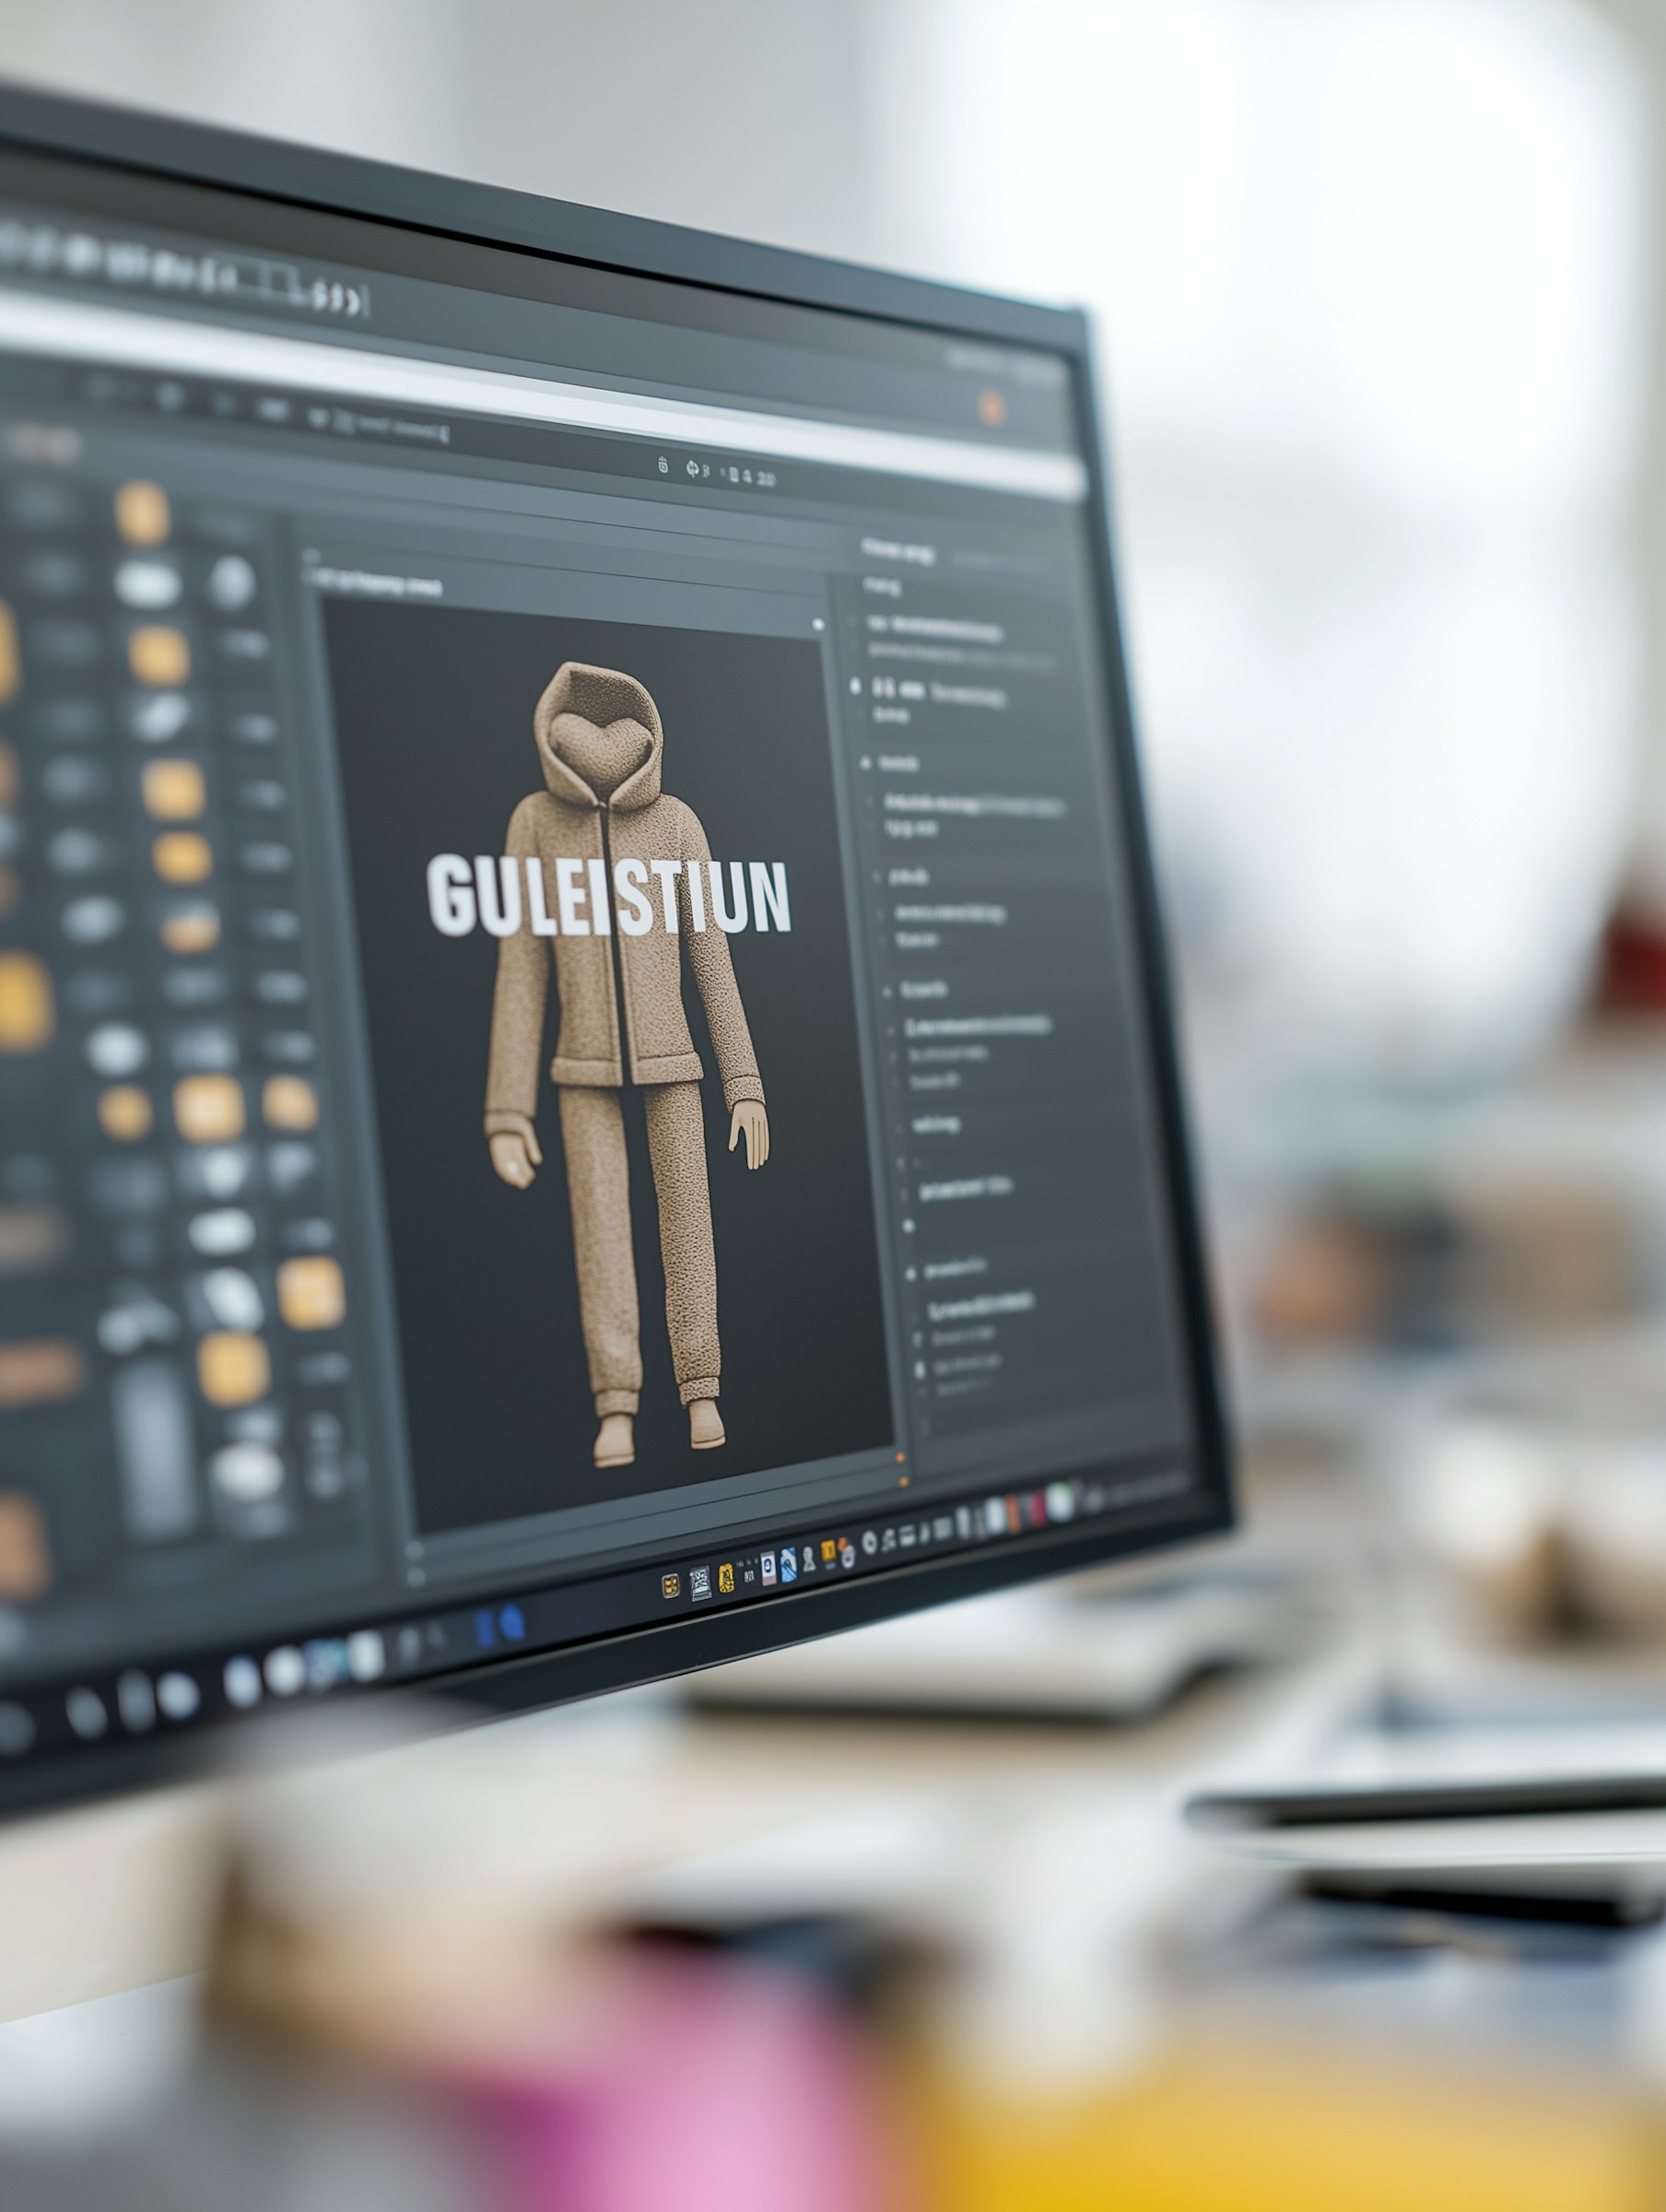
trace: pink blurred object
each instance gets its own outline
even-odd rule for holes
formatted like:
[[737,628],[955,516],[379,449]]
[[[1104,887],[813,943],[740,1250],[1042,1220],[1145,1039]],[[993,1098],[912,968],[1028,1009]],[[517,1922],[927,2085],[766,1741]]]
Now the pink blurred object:
[[535,2049],[469,2085],[499,2134],[515,2212],[886,2212],[902,2199],[891,2133],[866,2054],[854,2030],[815,1988],[777,1971],[730,1959],[651,1951],[622,1962],[585,2055],[544,2066]]

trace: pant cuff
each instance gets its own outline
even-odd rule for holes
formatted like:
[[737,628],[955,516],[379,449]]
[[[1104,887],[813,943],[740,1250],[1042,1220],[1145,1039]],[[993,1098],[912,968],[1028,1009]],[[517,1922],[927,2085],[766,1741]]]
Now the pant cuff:
[[716,1399],[719,1394],[720,1379],[716,1376],[687,1381],[679,1384],[679,1394],[682,1403],[685,1406],[699,1399]]
[[639,1394],[637,1391],[623,1390],[594,1393],[594,1408],[599,1418],[615,1414],[635,1416],[638,1411]]

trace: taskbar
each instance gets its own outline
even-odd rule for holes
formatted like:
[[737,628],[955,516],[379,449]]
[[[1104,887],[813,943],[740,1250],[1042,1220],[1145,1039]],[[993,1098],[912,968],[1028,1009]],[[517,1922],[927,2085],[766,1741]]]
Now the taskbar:
[[1061,1477],[1035,1486],[849,1516],[831,1524],[575,1583],[351,1627],[325,1634],[91,1674],[71,1683],[18,1689],[0,1698],[0,1766],[7,1767],[253,1717],[263,1712],[423,1680],[765,1600],[793,1600],[843,1581],[989,1548],[1027,1546],[1039,1535],[1172,1508],[1194,1488],[1191,1469],[1172,1464],[1139,1474]]

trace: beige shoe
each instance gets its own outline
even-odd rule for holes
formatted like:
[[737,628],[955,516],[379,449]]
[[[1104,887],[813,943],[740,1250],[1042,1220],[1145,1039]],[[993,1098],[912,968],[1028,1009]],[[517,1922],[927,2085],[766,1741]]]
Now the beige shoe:
[[615,1412],[603,1417],[593,1448],[594,1465],[600,1469],[633,1464],[635,1457],[633,1416]]
[[725,1430],[715,1399],[704,1398],[690,1402],[688,1408],[691,1449],[698,1451],[713,1449],[722,1445],[726,1440]]

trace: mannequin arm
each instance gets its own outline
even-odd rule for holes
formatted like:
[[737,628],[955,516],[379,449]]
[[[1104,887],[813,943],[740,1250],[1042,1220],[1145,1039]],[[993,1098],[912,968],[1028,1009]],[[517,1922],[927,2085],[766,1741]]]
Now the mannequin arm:
[[745,1135],[747,1170],[757,1170],[766,1163],[769,1155],[769,1135],[767,1112],[762,1101],[743,1100],[733,1109],[729,1150],[733,1151]]

